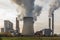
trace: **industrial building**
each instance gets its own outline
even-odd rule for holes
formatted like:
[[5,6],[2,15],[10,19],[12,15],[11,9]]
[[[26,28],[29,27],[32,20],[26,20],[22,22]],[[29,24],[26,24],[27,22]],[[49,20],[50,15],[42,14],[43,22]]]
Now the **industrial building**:
[[33,28],[34,22],[32,17],[24,17],[23,20],[23,24],[22,35],[34,35],[34,29]]
[[35,35],[38,36],[44,36],[42,35],[46,36],[50,36],[51,35],[51,31],[53,30],[47,29],[43,29],[41,30],[36,32]]
[[1,33],[4,32],[4,28],[1,28]]
[[43,36],[43,31],[41,30],[39,31],[38,31],[33,35],[38,36]]
[[53,30],[47,29],[43,29],[43,35],[48,36],[50,36],[52,31]]
[[13,29],[13,23],[8,20],[4,20],[4,32],[11,32]]

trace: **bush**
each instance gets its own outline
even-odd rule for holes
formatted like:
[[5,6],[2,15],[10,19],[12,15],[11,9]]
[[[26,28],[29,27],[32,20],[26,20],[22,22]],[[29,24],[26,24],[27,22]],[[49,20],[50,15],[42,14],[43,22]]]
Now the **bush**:
[[12,33],[6,32],[2,33],[0,33],[0,37],[12,37],[14,36],[10,34]]

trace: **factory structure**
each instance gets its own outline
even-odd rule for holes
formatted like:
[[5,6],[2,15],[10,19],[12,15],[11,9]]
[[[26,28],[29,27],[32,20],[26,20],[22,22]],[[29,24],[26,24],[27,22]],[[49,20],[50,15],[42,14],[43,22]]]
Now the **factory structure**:
[[[52,14],[52,17],[49,17],[49,28],[47,29],[43,29],[39,31],[38,30],[35,34],[34,31],[34,22],[33,17],[24,17],[23,20],[23,27],[21,35],[35,35],[40,34],[38,35],[43,35],[47,36],[54,35],[54,14]],[[4,28],[1,28],[1,32],[8,32],[16,34],[20,33],[19,21],[17,17],[16,18],[16,30],[13,29],[13,23],[12,22],[8,20],[4,20]]]
[[8,20],[4,20],[4,32],[11,32],[13,29],[13,23]]
[[24,17],[23,20],[23,26],[22,35],[34,35],[34,30],[33,25],[34,27],[34,22],[32,17]]
[[4,28],[1,28],[1,32],[3,33],[4,32]]
[[[21,35],[34,35],[34,21],[35,23],[34,18],[35,16],[37,20],[37,17],[36,16],[40,14],[35,14],[37,12],[38,13],[39,12],[40,13],[41,9],[39,10],[35,10],[34,14],[34,17],[32,12],[34,8],[34,0],[19,0],[21,1],[17,0],[16,0],[17,2],[16,3],[20,6],[23,11],[22,10],[23,15],[22,13],[23,17],[23,27]],[[51,7],[49,11],[49,17],[48,21],[49,19],[48,23],[49,21],[49,26],[48,27],[50,28],[46,29],[42,29],[42,30],[35,33],[35,34],[39,34],[42,35],[40,34],[48,36],[53,35],[54,35],[54,10],[58,9],[57,8],[57,5],[55,8],[54,2],[52,6],[52,4],[50,5]],[[4,23],[4,28],[1,28],[1,32],[10,32],[13,30],[13,23],[8,20],[5,20]],[[16,17],[16,29],[15,33],[20,33],[19,21],[21,20],[18,20],[18,17]],[[23,7],[22,5],[23,3]],[[27,2],[26,3],[26,1],[27,1]],[[18,4],[18,2],[19,2],[19,3]],[[3,30],[4,30],[5,31],[3,31]]]
[[51,32],[53,32],[49,29],[43,29],[39,31],[38,31],[33,35],[38,36],[44,36],[42,35],[47,36],[51,36]]
[[[22,34],[25,35],[34,35],[34,27],[33,29],[34,25],[33,17],[24,17],[23,20],[23,27]],[[50,28],[46,29],[42,29],[42,34],[47,36],[54,35],[54,12],[51,13],[51,17],[49,17],[48,21],[49,19],[49,26],[48,27]],[[49,13],[49,15],[50,15],[50,14]]]
[[[1,33],[11,33],[12,35],[18,35],[19,36],[19,34],[23,36],[34,36],[34,35],[39,35],[40,36],[44,35],[44,36],[54,36],[54,11],[60,7],[60,3],[59,0],[57,1],[57,0],[53,0],[53,2],[51,4],[49,3],[49,5],[47,5],[48,7],[47,9],[49,9],[49,10],[47,10],[47,11],[49,11],[49,15],[48,15],[48,28],[41,29],[41,30],[34,33],[34,26],[36,26],[37,25],[37,27],[40,26],[39,24],[34,25],[34,23],[36,22],[37,19],[38,19],[37,16],[40,16],[41,12],[43,8],[43,11],[44,11],[43,7],[42,6],[38,5],[37,4],[35,5],[35,0],[14,0],[15,3],[13,3],[17,5],[18,8],[17,8],[18,10],[17,11],[19,13],[15,19],[15,25],[13,24],[13,22],[10,21],[10,20],[4,20],[4,28],[0,28],[1,29]],[[21,25],[19,23],[22,23],[20,21],[23,21],[23,25],[22,25],[23,27],[21,27]],[[22,33],[20,33],[21,31],[20,27],[22,28]],[[46,6],[46,5],[43,5],[43,6]],[[42,14],[42,15],[45,15],[45,14]],[[46,27],[46,24],[45,24],[45,27]],[[16,29],[14,29],[14,26]],[[43,21],[42,23],[46,20]],[[16,14],[15,14],[16,17]],[[44,3],[43,3],[44,4]],[[21,9],[21,10],[20,9]],[[45,10],[46,11],[46,10]],[[42,12],[43,13],[43,12]],[[12,15],[13,16],[13,15]],[[44,17],[45,18],[45,17]],[[21,19],[21,20],[20,20]],[[40,20],[40,19],[39,19]],[[44,26],[44,25],[43,25]],[[43,27],[42,28],[43,28]],[[37,28],[36,29],[37,29]]]
[[8,32],[14,35],[18,35],[20,32],[19,23],[19,21],[16,16],[16,30],[13,29],[13,23],[12,22],[8,20],[4,20],[4,28],[1,28],[1,32],[3,32],[7,33]]
[[[39,31],[38,30],[35,34],[34,31],[34,22],[33,17],[24,17],[23,20],[23,26],[21,35],[37,35],[37,34],[49,36],[52,35],[54,35],[54,14],[52,14],[52,17],[49,17],[49,28],[47,29],[43,29]],[[9,33],[19,34],[20,32],[19,21],[17,17],[16,18],[16,30],[13,29],[13,23],[12,22],[8,20],[4,20],[4,28],[1,28],[1,32],[11,32]]]
[[[23,27],[21,35],[34,35],[34,21],[33,17],[24,17],[23,20]],[[8,32],[16,34],[20,33],[19,21],[17,17],[16,18],[16,30],[13,29],[13,23],[12,22],[8,20],[4,20],[4,28],[1,28],[1,32]],[[40,35],[46,35],[47,36],[54,35],[54,13],[52,13],[52,17],[49,17],[49,26],[48,27],[50,28],[46,29],[42,29],[42,30],[35,33],[35,35],[39,34]]]

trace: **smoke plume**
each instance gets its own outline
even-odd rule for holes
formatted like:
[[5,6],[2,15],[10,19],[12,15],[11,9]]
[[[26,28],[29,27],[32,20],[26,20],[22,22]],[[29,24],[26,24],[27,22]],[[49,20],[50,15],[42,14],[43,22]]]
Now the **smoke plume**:
[[42,9],[43,8],[37,5],[35,7],[34,5],[33,16],[34,20],[36,21],[37,20],[37,16],[39,16],[41,12]]
[[24,17],[32,17],[33,16],[32,11],[34,8],[34,0],[12,0],[16,3],[18,4],[16,5],[19,5],[21,9],[22,11],[23,9],[23,13]]
[[50,5],[49,16],[50,17],[51,17],[53,12],[60,7],[60,0],[53,0]]
[[34,1],[36,0],[11,0],[14,2],[18,5],[19,5],[19,9],[21,10],[21,14],[17,16],[21,18],[26,17],[33,17],[35,21],[37,18],[38,15],[39,17],[40,12],[42,8],[43,7],[35,6],[34,8]]

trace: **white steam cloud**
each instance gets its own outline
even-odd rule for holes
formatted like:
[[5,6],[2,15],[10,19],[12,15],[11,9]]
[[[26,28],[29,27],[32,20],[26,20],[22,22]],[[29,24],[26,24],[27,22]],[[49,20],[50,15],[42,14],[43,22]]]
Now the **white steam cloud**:
[[37,16],[39,16],[41,12],[42,9],[43,8],[37,5],[35,7],[34,5],[33,16],[34,20],[37,20]]
[[43,7],[35,6],[34,8],[34,1],[36,0],[13,0],[13,2],[15,2],[18,6],[19,4],[19,9],[21,10],[21,14],[17,16],[20,18],[27,17],[33,17],[35,21],[37,18],[38,15],[39,17],[40,12],[42,8]]

